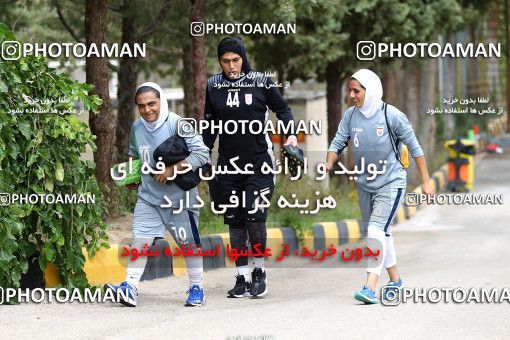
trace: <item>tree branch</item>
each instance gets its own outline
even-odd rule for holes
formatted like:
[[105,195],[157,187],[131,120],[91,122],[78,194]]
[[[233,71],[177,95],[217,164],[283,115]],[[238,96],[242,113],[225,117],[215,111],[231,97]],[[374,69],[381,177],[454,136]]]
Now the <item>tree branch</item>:
[[120,13],[122,10],[121,6],[119,6],[107,5],[107,9],[113,11],[111,12]]
[[169,12],[172,2],[172,0],[167,0],[164,4],[160,11],[155,20],[150,23],[143,31],[143,32],[138,35],[137,40],[140,41],[146,41],[149,36],[155,31],[159,28],[160,24],[164,21]]
[[116,66],[110,62],[108,60],[107,64],[108,68],[113,71],[117,73],[119,72],[120,68]]
[[178,49],[167,49],[158,47],[148,46],[147,45],[147,49],[151,51],[158,52],[156,53],[161,53],[173,55],[178,53]]
[[[58,16],[60,20],[63,25],[67,30],[72,37],[78,42],[80,43],[84,43],[77,35],[70,26],[65,19],[61,9],[60,4],[57,3],[56,6]],[[119,72],[119,67],[118,67],[114,65],[110,62],[108,60],[107,64],[108,68],[115,72]]]
[[62,24],[66,29],[71,36],[78,42],[83,43],[83,42],[78,36],[67,22],[64,17],[59,3],[57,3],[56,6],[57,13],[60,20]]

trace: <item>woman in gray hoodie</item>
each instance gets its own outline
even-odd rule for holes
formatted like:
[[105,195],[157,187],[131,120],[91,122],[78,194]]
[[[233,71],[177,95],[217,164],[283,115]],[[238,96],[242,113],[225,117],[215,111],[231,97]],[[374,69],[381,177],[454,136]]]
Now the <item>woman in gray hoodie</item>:
[[[167,185],[167,178],[172,176],[176,170],[181,170],[189,166],[194,170],[209,162],[209,150],[204,144],[200,134],[184,137],[190,156],[171,166],[166,166],[163,173],[152,175],[142,170],[141,183],[128,186],[129,188],[138,190],[132,228],[133,236],[131,247],[141,251],[145,245],[152,246],[155,237],[163,237],[165,229],[169,230],[178,245],[193,248],[200,246],[200,238],[198,230],[199,210],[191,207],[197,203],[198,192],[196,187],[189,191],[189,205],[180,210],[178,202],[186,200],[186,192],[173,183]],[[129,156],[140,159],[143,165],[149,169],[157,169],[153,154],[156,148],[170,137],[177,134],[179,116],[168,110],[168,103],[161,88],[155,83],[147,82],[138,87],[135,95],[135,99],[141,118],[133,123],[130,139]],[[119,285],[107,284],[104,289],[110,289],[116,292],[121,291],[128,297],[118,302],[131,307],[137,306],[138,284],[143,273],[147,262],[147,256],[140,256],[134,261],[129,260],[126,272],[126,280]],[[204,293],[202,285],[203,261],[202,256],[185,256],[190,283],[189,295],[185,306],[201,306],[204,300]],[[172,207],[168,208],[161,205],[167,205],[168,199],[172,202]]]
[[393,106],[387,104],[382,101],[383,89],[379,78],[372,70],[362,69],[352,75],[349,81],[349,95],[354,105],[346,110],[339,125],[338,130],[329,148],[326,163],[326,170],[331,171],[341,152],[347,145],[349,138],[353,139],[352,149],[355,166],[359,169],[368,169],[367,164],[376,164],[376,171],[365,171],[354,178],[357,187],[359,203],[363,221],[367,228],[367,239],[376,243],[382,254],[375,263],[369,263],[366,283],[361,290],[355,293],[355,299],[368,304],[378,303],[375,293],[377,281],[384,265],[390,277],[389,286],[399,287],[403,284],[396,267],[396,256],[393,238],[391,234],[391,223],[404,198],[407,182],[405,169],[401,160],[399,151],[404,143],[415,161],[421,177],[421,188],[423,193],[428,195],[433,193],[424,155],[412,127],[405,114]]

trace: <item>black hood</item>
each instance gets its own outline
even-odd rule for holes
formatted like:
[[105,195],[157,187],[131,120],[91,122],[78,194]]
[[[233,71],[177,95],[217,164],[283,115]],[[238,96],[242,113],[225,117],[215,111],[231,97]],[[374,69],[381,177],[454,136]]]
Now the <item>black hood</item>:
[[[231,52],[238,54],[242,57],[243,62],[241,71],[246,75],[251,71],[251,68],[247,58],[246,53],[245,47],[243,43],[239,38],[231,37],[227,37],[222,40],[219,44],[217,49],[218,61],[224,53]],[[224,76],[228,79],[227,75],[223,72]]]

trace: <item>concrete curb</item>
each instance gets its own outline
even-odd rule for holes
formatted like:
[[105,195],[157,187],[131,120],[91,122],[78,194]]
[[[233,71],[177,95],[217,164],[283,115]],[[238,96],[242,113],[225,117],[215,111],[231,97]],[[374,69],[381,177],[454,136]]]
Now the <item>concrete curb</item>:
[[[102,285],[106,283],[116,283],[121,282],[125,279],[128,257],[122,256],[123,250],[120,245],[111,244],[109,248],[98,251],[93,258],[89,258],[85,248],[83,252],[85,259],[84,270],[91,285]],[[155,239],[155,245],[160,252],[158,256],[148,258],[147,265],[141,280],[150,280],[158,278],[183,275],[187,273],[185,258],[181,256],[168,256],[164,254],[164,248],[176,249],[177,244],[172,237]],[[223,234],[201,235],[202,250],[211,250],[220,249],[220,256],[204,257],[204,271],[227,267],[235,267],[234,263],[227,255],[225,250],[227,245],[231,245],[228,232]],[[267,228],[268,241],[267,246],[272,249],[280,248],[282,243],[289,244],[292,252],[298,248],[298,240],[293,228],[285,227],[281,228]],[[56,267],[51,263],[43,273],[45,285],[50,288],[55,286],[61,282],[60,275]],[[152,246],[150,251],[156,251],[156,247]]]

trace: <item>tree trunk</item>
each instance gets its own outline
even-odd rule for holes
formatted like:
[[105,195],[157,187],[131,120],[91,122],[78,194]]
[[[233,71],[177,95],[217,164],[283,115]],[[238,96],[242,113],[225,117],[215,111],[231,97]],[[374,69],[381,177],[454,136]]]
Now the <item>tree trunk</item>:
[[[118,102],[118,122],[116,134],[117,138],[116,148],[121,157],[127,157],[130,130],[135,118],[135,108],[134,95],[137,83],[139,68],[140,58],[133,58],[125,57],[121,59],[118,75],[119,84],[117,96]],[[149,38],[158,28],[161,23],[164,22],[169,13],[171,1],[166,1],[154,21],[142,30],[138,31],[136,26],[137,12],[135,7],[138,3],[133,0],[123,0],[121,5],[122,21],[122,43],[132,46],[136,43],[141,44],[146,43]]]
[[[468,85],[467,90],[467,98],[475,98],[481,95],[481,90],[485,85],[485,79],[480,76],[480,65],[482,58],[479,59],[475,58],[466,58],[467,64],[467,81]],[[478,41],[477,30],[476,26],[473,24],[471,24],[468,29],[470,41]]]
[[[128,146],[131,127],[135,118],[134,108],[135,110],[134,94],[136,89],[138,72],[138,58],[123,57],[121,60],[118,75],[118,91],[117,95],[118,105],[117,111],[118,121],[116,132],[116,146],[120,159],[127,159]],[[122,44],[129,44],[131,47],[136,41],[136,30],[133,18],[127,14],[122,20]]]
[[383,87],[383,100],[388,103],[402,110],[405,99],[405,91],[402,91],[402,83],[406,74],[404,70],[403,71],[404,66],[403,61],[397,58],[393,63],[389,65],[384,73],[383,78],[381,79]]
[[417,129],[418,119],[418,103],[419,97],[418,90],[418,86],[420,78],[420,72],[415,62],[413,61],[407,61],[404,63],[405,73],[406,75],[403,79],[401,86],[401,91],[405,92],[405,100],[402,106],[402,110],[407,116],[409,120],[413,126],[415,130]]
[[382,79],[383,91],[383,100],[386,102],[398,107],[397,99],[396,80],[396,75],[393,67],[387,70],[384,74]]
[[505,86],[506,92],[506,105],[507,127],[507,132],[510,132],[510,29],[509,27],[510,25],[508,0],[504,0],[504,11],[505,31],[504,29],[505,37],[506,49],[505,53],[506,57],[506,75],[505,79],[506,87]]
[[422,61],[420,71],[421,74],[419,86],[420,95],[419,97],[418,116],[420,121],[418,138],[426,157],[429,158],[435,153],[435,140],[436,120],[440,117],[432,117],[426,114],[427,109],[433,107],[435,103],[435,88],[437,69],[437,60],[427,59]]
[[[443,73],[443,92],[439,99],[442,104],[444,98],[451,99],[455,97],[456,89],[455,91],[456,81],[456,61],[449,57],[447,57],[442,59]],[[442,118],[443,120],[443,135],[445,140],[451,139],[453,137],[455,126],[455,120],[453,114],[444,114]],[[451,35],[447,34],[445,39],[445,43],[451,42]]]
[[342,98],[341,89],[342,85],[341,72],[341,63],[338,61],[328,63],[326,70],[326,90],[327,102],[328,136],[328,144],[333,139],[338,128],[338,125],[342,117],[341,104],[341,96]]
[[[400,90],[404,95],[405,101],[404,101],[401,109],[407,116],[414,129],[416,134],[419,135],[420,126],[418,124],[418,113],[419,91],[418,85],[420,82],[420,73],[415,61],[404,61],[404,76],[402,81]],[[408,187],[418,183],[417,171],[414,162],[410,160],[410,168],[407,172]]]
[[[193,117],[197,120],[202,119],[205,106],[205,94],[207,81],[206,76],[205,42],[204,36],[192,36],[191,39],[193,74],[193,79],[195,86],[193,113]],[[204,0],[190,0],[191,5],[190,22],[204,22]]]
[[189,118],[193,118],[194,110],[195,89],[194,80],[194,74],[193,65],[188,58],[192,55],[191,43],[187,43],[182,45],[182,52],[181,56],[183,69],[181,73],[181,82],[183,87],[184,97],[184,115]]
[[[111,188],[113,186],[113,182],[110,176],[110,169],[116,159],[116,149],[115,147],[117,115],[112,109],[109,94],[109,77],[107,63],[107,59],[100,57],[88,57],[86,60],[86,82],[95,86],[91,93],[99,96],[103,102],[97,114],[90,113],[89,123],[91,131],[96,137],[97,150],[93,153],[96,166],[95,174],[99,183]],[[98,46],[106,42],[107,22],[107,11],[106,0],[86,0],[85,27],[86,45],[88,46],[94,42]],[[116,198],[115,191],[107,190],[103,190],[108,203],[116,203]]]
[[[280,66],[278,69],[278,83],[283,84],[284,84],[285,80],[285,73],[283,69],[284,68]],[[284,133],[280,133],[279,138],[279,151],[283,150],[284,146],[284,138],[286,138]],[[283,86],[278,88],[280,93],[283,97],[285,93],[285,89]],[[280,152],[280,160],[281,164],[284,164],[284,157],[282,152]],[[297,134],[296,137],[297,139]]]

